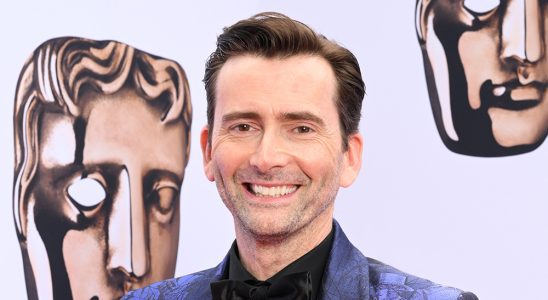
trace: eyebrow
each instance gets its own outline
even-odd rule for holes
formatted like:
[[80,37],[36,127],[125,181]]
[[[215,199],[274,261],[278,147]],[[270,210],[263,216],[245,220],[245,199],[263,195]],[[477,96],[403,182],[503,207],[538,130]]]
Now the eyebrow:
[[184,179],[175,173],[169,170],[158,169],[154,169],[149,171],[143,176],[145,179],[152,180],[164,179],[168,179],[174,182],[178,185],[180,186]]
[[321,117],[315,115],[315,114],[306,111],[302,111],[300,112],[290,112],[282,113],[280,117],[281,120],[294,121],[310,121],[317,124],[321,126],[325,126],[325,123]]
[[[87,175],[93,173],[99,173],[108,181],[106,177],[116,178],[116,174],[120,173],[122,169],[126,168],[123,164],[111,163],[94,163],[90,164],[84,164],[84,168],[82,172]],[[171,170],[161,169],[151,169],[143,175],[143,179],[148,179],[152,178],[156,180],[160,178],[163,179],[168,179],[176,183],[180,186],[182,184],[184,177],[184,170],[182,176],[177,174]]]
[[[285,121],[310,121],[316,123],[321,126],[325,126],[325,123],[322,118],[312,113],[305,111],[299,111],[297,112],[284,112],[279,115],[277,119]],[[260,119],[260,115],[255,112],[235,112],[226,114],[222,118],[222,122],[225,123],[240,119],[251,119],[255,120]]]
[[229,113],[223,116],[222,119],[222,123],[225,123],[240,119],[255,119],[255,120],[260,118],[259,114],[254,112],[232,112],[234,113]]

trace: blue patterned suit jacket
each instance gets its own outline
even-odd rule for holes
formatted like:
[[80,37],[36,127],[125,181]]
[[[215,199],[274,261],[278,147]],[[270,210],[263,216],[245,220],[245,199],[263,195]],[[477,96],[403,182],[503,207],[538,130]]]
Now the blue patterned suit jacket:
[[[478,298],[471,293],[464,293],[457,289],[436,284],[430,281],[407,274],[373,259],[365,257],[361,252],[352,245],[337,222],[334,220],[334,238],[332,247],[324,276],[319,299],[330,300],[353,299],[380,299],[445,300],[473,300]],[[142,289],[131,291],[122,299],[211,299],[210,283],[221,279],[228,265],[228,254],[217,267],[181,277],[170,279],[156,283]]]

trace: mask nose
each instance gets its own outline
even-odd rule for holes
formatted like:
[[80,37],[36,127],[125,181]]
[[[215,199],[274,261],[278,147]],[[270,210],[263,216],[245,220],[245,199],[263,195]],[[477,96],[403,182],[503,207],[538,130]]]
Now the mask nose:
[[516,62],[521,64],[528,63],[534,63],[541,59],[544,54],[544,49],[543,32],[544,20],[542,8],[539,2],[542,0],[509,0],[507,7],[502,20],[501,41],[501,59],[504,61]]
[[144,207],[142,192],[142,186],[140,177],[130,180],[129,172],[125,169],[119,174],[119,190],[113,198],[113,205],[108,227],[108,243],[110,258],[108,269],[116,269],[130,276],[139,278],[143,276],[147,273],[148,263],[148,258],[146,244],[146,218]]

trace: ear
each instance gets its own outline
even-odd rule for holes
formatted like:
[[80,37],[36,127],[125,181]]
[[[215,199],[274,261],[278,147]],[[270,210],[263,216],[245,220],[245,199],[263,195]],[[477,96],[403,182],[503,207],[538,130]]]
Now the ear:
[[204,171],[206,176],[210,181],[214,181],[214,173],[212,167],[211,146],[209,142],[209,137],[210,133],[208,124],[206,125],[202,128],[200,136],[200,142],[202,151],[203,159]]
[[359,133],[353,133],[348,138],[348,149],[343,154],[343,167],[340,179],[340,187],[347,187],[351,185],[357,177],[361,168],[362,160],[363,140],[363,136]]

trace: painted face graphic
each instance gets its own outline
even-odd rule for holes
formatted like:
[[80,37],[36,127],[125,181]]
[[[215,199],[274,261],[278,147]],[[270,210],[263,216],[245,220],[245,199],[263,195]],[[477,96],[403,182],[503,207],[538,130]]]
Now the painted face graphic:
[[[90,299],[95,296],[102,300],[120,297],[128,290],[146,285],[173,276],[177,252],[179,227],[179,189],[183,178],[184,155],[183,124],[159,125],[160,115],[155,113],[144,100],[131,93],[123,93],[102,97],[92,108],[84,131],[70,132],[75,126],[64,115],[45,113],[41,126],[43,132],[40,142],[40,162],[35,186],[31,194],[35,210],[44,216],[35,216],[36,234],[43,239],[48,255],[60,259],[50,265],[55,279],[62,272],[56,269],[65,267],[73,299]],[[82,162],[74,156],[81,146]]]
[[[179,232],[179,194],[188,157],[188,139],[190,127],[190,106],[184,73],[176,63],[148,55],[124,44],[112,41],[94,41],[76,38],[62,38],[49,41],[40,46],[23,70],[16,99],[16,176],[14,199],[14,214],[23,256],[28,295],[29,299],[118,299],[126,292],[174,276]],[[56,78],[38,67],[56,65]]]
[[477,156],[505,156],[532,151],[542,143],[548,132],[548,94],[546,90],[548,79],[548,61],[546,56],[548,25],[548,1],[542,0],[434,0],[417,2],[416,21],[419,38],[424,57],[425,68],[431,103],[439,133],[446,146],[454,152]]

